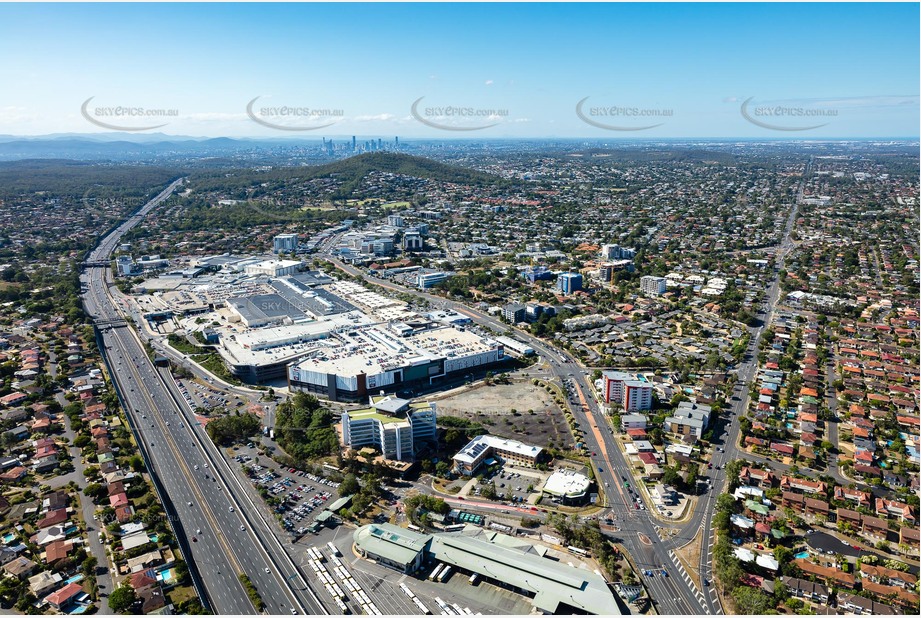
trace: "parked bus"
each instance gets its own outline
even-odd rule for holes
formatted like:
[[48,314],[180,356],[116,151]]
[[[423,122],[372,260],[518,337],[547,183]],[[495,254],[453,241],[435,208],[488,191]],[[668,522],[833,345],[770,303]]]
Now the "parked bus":
[[589,552],[583,549],[576,547],[572,546],[568,546],[567,549],[572,553],[582,557],[588,557],[590,556]]
[[452,572],[452,568],[449,564],[441,573],[438,577],[437,581],[442,582],[446,581]]
[[337,556],[341,555],[341,554],[337,548],[332,542],[328,542],[327,547],[333,556]]
[[418,598],[414,598],[414,601],[416,605],[423,613],[423,614],[427,615],[431,614],[431,612]]
[[469,577],[469,582],[471,585],[475,585],[478,581],[479,577],[478,573],[474,573]]
[[428,578],[429,580],[434,581],[439,575],[443,567],[443,563],[439,563],[436,567],[432,572]]

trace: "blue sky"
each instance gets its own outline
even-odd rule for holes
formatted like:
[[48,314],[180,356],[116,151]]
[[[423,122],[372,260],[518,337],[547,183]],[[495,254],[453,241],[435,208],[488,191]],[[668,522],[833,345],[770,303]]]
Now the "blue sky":
[[[0,5],[0,133],[24,135],[106,131],[80,114],[84,101],[89,118],[129,129],[167,123],[156,131],[172,134],[214,136],[328,137],[341,135],[427,137],[589,137],[612,138],[711,137],[917,137],[919,133],[919,6],[915,3],[885,4],[717,4],[304,4]],[[116,106],[177,111],[166,119],[110,114],[99,108]],[[277,115],[280,107],[298,108],[304,116]],[[319,130],[291,131],[274,127],[303,128],[333,123]],[[748,99],[747,120],[740,108]],[[246,105],[259,96],[248,115]]]

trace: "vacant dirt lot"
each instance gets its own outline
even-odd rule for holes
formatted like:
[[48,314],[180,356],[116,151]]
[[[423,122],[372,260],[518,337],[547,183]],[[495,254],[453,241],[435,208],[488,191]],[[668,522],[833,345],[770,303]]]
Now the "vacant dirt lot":
[[499,436],[541,446],[547,446],[552,442],[554,446],[567,448],[572,445],[572,438],[562,413],[553,401],[551,395],[542,388],[531,384],[528,379],[506,385],[478,386],[463,392],[436,399],[440,416],[457,416],[480,422],[493,434]]

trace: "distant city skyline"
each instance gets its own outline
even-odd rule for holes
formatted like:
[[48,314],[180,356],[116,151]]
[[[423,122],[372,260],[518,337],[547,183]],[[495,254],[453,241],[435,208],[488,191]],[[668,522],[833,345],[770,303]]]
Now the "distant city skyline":
[[494,4],[473,8],[459,4],[64,4],[52,5],[0,4],[0,53],[9,60],[0,67],[0,134],[107,133],[124,129],[139,137],[145,134],[296,139],[428,139],[579,138],[608,140],[916,138],[919,134],[919,6],[915,3],[683,4]]

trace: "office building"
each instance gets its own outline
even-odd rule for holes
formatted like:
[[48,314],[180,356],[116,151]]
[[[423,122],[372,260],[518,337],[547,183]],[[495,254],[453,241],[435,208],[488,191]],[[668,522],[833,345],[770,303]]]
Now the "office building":
[[480,435],[473,439],[453,457],[455,471],[464,475],[473,475],[482,464],[497,459],[505,463],[526,467],[535,467],[544,449],[540,447],[525,444],[514,440],[510,440],[488,435]]
[[400,228],[404,227],[404,220],[402,216],[398,215],[389,215],[387,221],[387,225],[395,227]]
[[509,303],[504,306],[502,310],[502,314],[505,320],[512,324],[515,324],[524,321],[526,316],[526,306],[518,303]]
[[135,274],[140,270],[130,256],[123,256],[116,257],[116,263],[118,275],[123,276],[129,276]]
[[583,278],[581,274],[577,273],[562,273],[557,280],[557,289],[561,291],[564,294],[568,295],[578,291],[582,290]]
[[404,251],[421,251],[424,245],[422,236],[417,230],[412,229],[405,231],[403,238],[403,247]]
[[392,460],[413,461],[417,449],[425,445],[434,445],[436,438],[436,407],[434,403],[419,403],[413,404],[407,400],[389,396],[387,397],[371,397],[371,408],[343,412],[341,421],[343,446],[357,450],[363,447],[372,447],[380,451],[384,458]]
[[154,255],[152,256],[145,256],[138,260],[136,266],[140,267],[143,270],[155,270],[169,267],[169,259],[162,258],[158,255]]
[[419,272],[416,279],[417,287],[423,290],[431,288],[440,283],[447,280],[449,278],[449,274],[444,272]]
[[643,293],[650,296],[658,296],[665,293],[666,289],[666,279],[662,277],[650,276],[643,276],[640,280],[640,288]]
[[273,239],[273,250],[276,254],[284,252],[296,252],[298,245],[298,234],[282,234],[276,235]]

